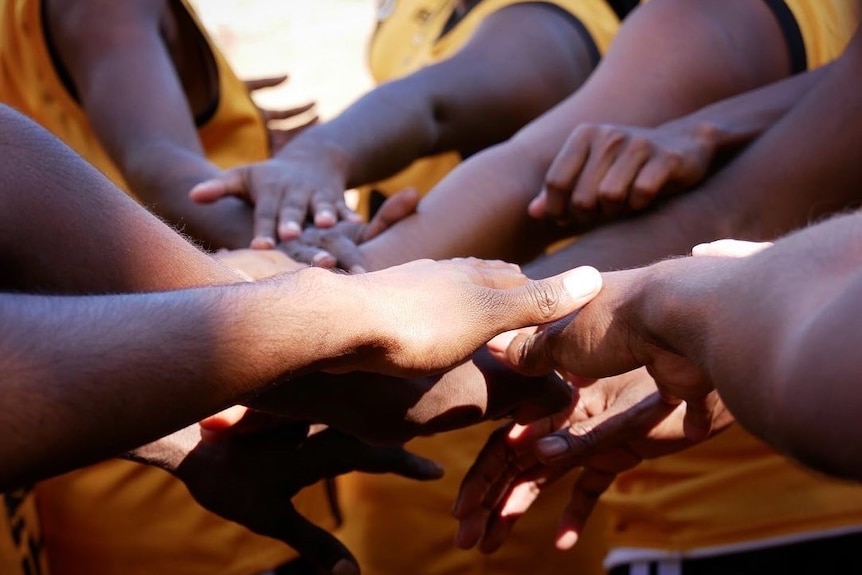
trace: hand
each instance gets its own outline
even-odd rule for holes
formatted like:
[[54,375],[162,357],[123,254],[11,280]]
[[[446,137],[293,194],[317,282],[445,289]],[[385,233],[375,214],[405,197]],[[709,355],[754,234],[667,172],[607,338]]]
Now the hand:
[[715,153],[714,130],[710,125],[671,123],[655,128],[646,128],[612,125],[582,124],[574,130],[549,168],[544,187],[527,209],[534,218],[549,217],[565,223],[573,217],[578,222],[592,222],[620,216],[630,210],[644,210],[660,193],[691,187],[705,177]]
[[421,197],[415,188],[407,188],[390,197],[383,203],[370,222],[341,221],[332,228],[307,227],[298,239],[281,243],[278,247],[294,260],[326,268],[338,267],[353,273],[362,273],[366,271],[362,255],[358,246],[372,239],[402,220],[416,212]]
[[[501,546],[514,525],[546,488],[567,474],[581,468],[573,487],[570,504],[562,510],[556,543],[559,549],[569,549],[575,544],[599,498],[621,472],[631,469],[643,460],[676,452],[694,444],[683,432],[683,410],[681,405],[668,403],[662,400],[653,381],[643,369],[600,381],[579,390],[570,407],[563,412],[526,426],[506,425],[492,435],[464,478],[453,513],[460,522],[456,542],[459,547],[470,548],[478,544],[482,552],[493,552]],[[732,420],[724,409],[717,417],[713,429],[725,428]]]
[[323,479],[355,470],[370,473],[395,473],[413,479],[424,480],[440,478],[442,470],[430,461],[408,453],[399,447],[372,447],[337,431],[328,430],[306,437],[308,426],[294,425],[274,428],[271,424],[266,432],[227,435],[218,440],[200,441],[187,454],[173,473],[185,483],[194,498],[207,509],[256,532],[285,542],[324,572],[342,574],[359,572],[356,561],[347,549],[333,536],[302,517],[291,503],[291,498],[302,489]]
[[190,197],[196,202],[211,203],[228,196],[235,196],[255,204],[254,225],[254,236],[250,247],[257,249],[273,249],[279,240],[287,241],[299,237],[310,211],[315,226],[324,228],[333,226],[340,220],[361,221],[361,217],[347,207],[344,196],[346,177],[344,162],[337,159],[325,149],[299,150],[297,141],[286,147],[278,156],[263,162],[231,168],[216,177],[198,184],[190,191]]
[[[319,117],[315,114],[288,128],[281,127],[281,121],[292,119],[307,113],[315,107],[314,101],[291,108],[276,110],[264,108],[256,104],[267,128],[270,146],[270,152],[273,156],[285,146],[295,136],[307,128],[317,123]],[[244,81],[249,94],[253,96],[254,92],[264,89],[276,87],[287,81],[288,75],[263,78]]]
[[670,260],[655,265],[633,270],[604,274],[604,286],[597,298],[579,312],[531,333],[523,332],[503,334],[488,344],[492,352],[516,370],[533,375],[543,374],[556,369],[583,378],[598,378],[621,374],[645,366],[656,381],[659,391],[667,401],[682,400],[686,402],[685,425],[689,438],[696,441],[710,435],[715,410],[722,407],[712,383],[704,371],[698,366],[653,336],[648,325],[653,315],[661,315],[669,309],[653,306],[657,295],[673,299],[673,294],[661,294],[650,282],[686,260]]
[[407,379],[357,372],[344,375],[317,373],[288,381],[253,399],[250,405],[258,410],[282,414],[296,420],[320,422],[375,444],[400,444],[420,435],[429,435],[472,425],[486,420],[513,417],[522,422],[535,420],[563,409],[571,402],[571,388],[557,376],[528,377],[517,374],[496,361],[484,350],[478,350],[471,360],[441,375]]
[[214,257],[234,270],[250,281],[262,279],[283,273],[287,273],[308,267],[304,264],[294,261],[284,254],[274,250],[261,250],[239,249],[237,250],[220,250],[214,253]]
[[420,260],[368,274],[344,276],[328,274],[336,281],[346,284],[344,288],[334,287],[336,291],[347,294],[355,312],[350,324],[365,327],[353,352],[326,364],[327,369],[369,371],[401,376],[422,375],[439,372],[462,362],[484,343],[496,334],[516,327],[546,323],[572,312],[593,298],[601,288],[601,277],[595,269],[585,266],[545,280],[529,281],[514,264],[469,258],[439,262]]

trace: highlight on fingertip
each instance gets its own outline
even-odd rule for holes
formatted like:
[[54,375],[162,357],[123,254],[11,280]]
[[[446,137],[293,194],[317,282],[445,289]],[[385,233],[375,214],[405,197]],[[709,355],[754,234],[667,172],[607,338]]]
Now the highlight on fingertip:
[[571,549],[577,542],[579,537],[577,533],[569,528],[561,531],[558,535],[555,543],[557,548],[558,549],[563,551]]
[[283,240],[289,240],[298,238],[301,234],[302,230],[299,224],[293,221],[287,221],[279,224],[278,231],[279,237]]
[[275,239],[267,236],[256,236],[251,242],[250,247],[253,249],[259,249],[263,250],[274,249],[276,245]]
[[579,300],[592,297],[599,292],[602,286],[602,277],[599,271],[593,267],[589,266],[581,266],[567,273],[563,280],[563,284],[567,291],[574,299]]
[[511,343],[519,334],[519,330],[512,330],[500,334],[491,339],[487,344],[487,347],[490,352],[497,354],[501,354],[505,353]]

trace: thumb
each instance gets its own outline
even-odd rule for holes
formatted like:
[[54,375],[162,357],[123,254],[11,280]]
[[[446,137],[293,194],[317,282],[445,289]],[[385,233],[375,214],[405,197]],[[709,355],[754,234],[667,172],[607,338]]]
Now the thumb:
[[361,241],[367,241],[377,236],[399,221],[416,212],[420,199],[420,195],[416,189],[412,187],[407,187],[386,200],[366,227],[362,235]]
[[242,169],[234,169],[227,171],[220,175],[205,181],[199,183],[192,188],[189,193],[189,197],[196,202],[205,204],[214,202],[226,196],[236,196],[247,200],[251,199],[249,191],[246,187]]
[[507,313],[508,329],[515,329],[528,326],[545,324],[562,318],[578,310],[594,298],[602,288],[602,276],[595,268],[588,266],[583,266],[547,279],[530,281],[522,286],[503,292],[511,300],[502,309]]

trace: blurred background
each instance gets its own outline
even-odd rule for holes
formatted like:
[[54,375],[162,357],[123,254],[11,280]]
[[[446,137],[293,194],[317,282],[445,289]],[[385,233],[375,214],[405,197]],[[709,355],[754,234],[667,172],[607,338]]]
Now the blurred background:
[[318,115],[327,119],[342,109],[372,85],[365,61],[367,42],[375,22],[376,0],[191,0],[203,22],[242,79],[247,79],[286,74],[291,75],[287,85],[261,93],[256,99],[263,105],[271,107],[288,107],[311,101],[318,102]]

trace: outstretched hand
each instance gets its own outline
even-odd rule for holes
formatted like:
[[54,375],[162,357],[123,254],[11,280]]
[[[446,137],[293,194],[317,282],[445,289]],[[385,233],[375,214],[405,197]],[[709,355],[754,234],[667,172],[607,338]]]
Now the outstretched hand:
[[601,276],[594,268],[582,267],[548,279],[531,281],[513,264],[469,258],[444,261],[419,260],[368,274],[332,277],[337,281],[348,284],[344,292],[352,298],[355,312],[352,323],[367,327],[357,351],[327,363],[326,369],[369,371],[405,377],[440,372],[462,362],[492,337],[506,330],[553,321],[578,309],[595,296],[601,288]]
[[[579,470],[568,506],[562,509],[556,544],[559,549],[568,549],[575,544],[598,500],[620,473],[634,467],[642,460],[676,452],[694,444],[683,432],[683,406],[662,400],[653,381],[643,369],[619,376],[601,380],[579,390],[569,408],[555,415],[524,426],[509,424],[492,434],[463,481],[453,513],[460,522],[456,542],[462,549],[478,545],[483,552],[493,552],[501,546],[516,522],[530,507],[543,491],[566,474]],[[723,429],[733,420],[726,410],[716,410],[713,430]]]
[[305,519],[293,506],[291,498],[304,488],[324,479],[352,471],[372,473],[395,473],[411,479],[426,480],[439,478],[443,471],[432,462],[406,452],[400,447],[374,447],[330,428],[308,436],[307,425],[293,424],[289,425],[258,421],[242,432],[217,434],[215,438],[200,441],[187,454],[174,472],[184,483],[197,501],[212,512],[241,524],[258,533],[284,541],[323,572],[342,575],[358,573],[359,569],[353,555],[333,535]]
[[[272,158],[266,161],[240,166],[225,170],[218,176],[197,184],[189,193],[192,200],[201,203],[212,203],[229,196],[234,196],[254,204],[254,234],[251,247],[259,249],[271,249],[279,242],[298,238],[310,215],[315,226],[324,228],[334,226],[339,220],[360,221],[361,217],[347,206],[344,194],[347,184],[347,163],[344,153],[332,146],[316,141],[312,127],[299,138],[289,142]],[[271,84],[272,80],[263,80],[264,84]],[[277,118],[270,113],[271,120]],[[281,115],[295,111],[285,111]]]
[[421,197],[415,188],[407,188],[386,199],[369,223],[347,220],[342,220],[331,228],[307,227],[298,239],[284,242],[279,245],[279,249],[283,251],[293,260],[327,268],[336,267],[354,273],[364,273],[366,269],[364,260],[359,248],[361,244],[374,238],[405,218],[415,213]]

